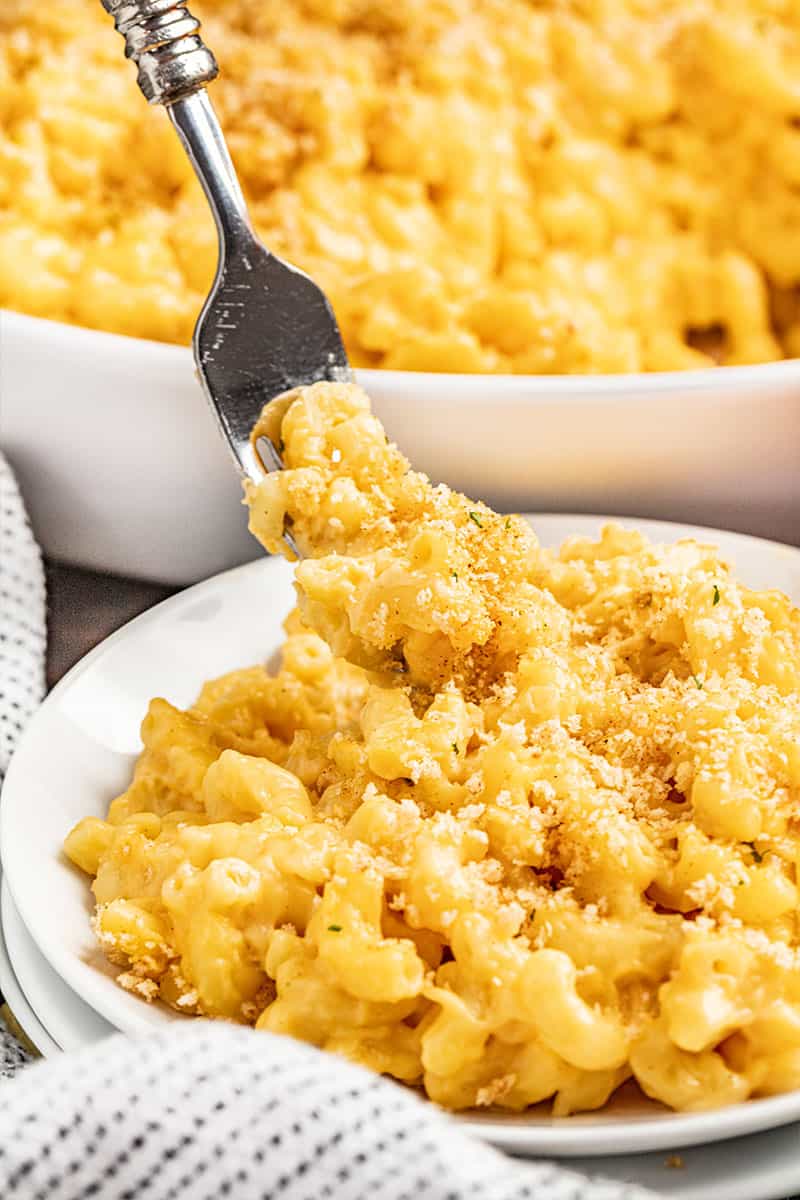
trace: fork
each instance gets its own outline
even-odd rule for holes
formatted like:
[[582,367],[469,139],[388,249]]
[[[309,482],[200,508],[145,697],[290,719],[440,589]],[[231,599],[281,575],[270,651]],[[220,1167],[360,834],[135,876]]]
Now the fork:
[[[137,64],[139,88],[150,103],[164,105],[204,190],[217,228],[219,251],[216,276],[193,332],[193,354],[206,397],[241,474],[258,483],[264,472],[284,467],[278,448],[265,436],[252,445],[250,434],[265,404],[292,389],[320,380],[350,381],[351,373],[338,325],[326,295],[306,274],[269,252],[256,237],[224,137],[205,87],[219,74],[216,60],[199,35],[200,24],[181,0],[101,0],[126,44],[125,54]],[[289,530],[284,530],[284,540],[295,557],[301,557]]]

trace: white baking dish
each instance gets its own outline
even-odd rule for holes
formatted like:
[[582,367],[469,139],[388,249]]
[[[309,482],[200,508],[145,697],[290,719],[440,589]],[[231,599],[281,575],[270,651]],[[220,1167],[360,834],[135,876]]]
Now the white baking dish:
[[[761,366],[630,376],[468,376],[378,371],[358,372],[390,434],[419,469],[504,509],[623,513],[713,525],[800,544],[800,359]],[[2,444],[17,471],[39,541],[49,555],[91,567],[175,583],[190,582],[255,556],[260,551],[246,531],[238,480],[201,394],[189,349],[82,329],[4,311],[0,316]]]

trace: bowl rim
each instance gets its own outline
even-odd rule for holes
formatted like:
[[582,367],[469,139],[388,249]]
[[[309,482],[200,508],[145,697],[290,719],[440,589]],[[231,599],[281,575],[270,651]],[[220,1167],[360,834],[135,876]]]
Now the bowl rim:
[[[574,1156],[650,1152],[724,1140],[800,1121],[800,1090],[777,1096],[760,1098],[714,1110],[689,1113],[661,1113],[589,1123],[586,1114],[562,1120],[551,1118],[531,1126],[502,1113],[484,1118],[473,1113],[463,1113],[458,1119],[473,1133],[508,1150],[525,1153],[533,1131],[547,1129],[548,1149],[537,1148],[535,1152]],[[195,603],[211,585],[235,586],[235,580],[265,572],[285,573],[288,566],[282,559],[262,558],[217,574],[162,601],[119,628],[78,661],[48,695],[25,730],[12,757],[6,780],[6,799],[18,785],[17,773],[24,770],[26,755],[19,752],[39,736],[37,719],[44,709],[58,704],[61,696],[115,643],[145,630],[165,612]],[[23,923],[48,963],[78,996],[119,1028],[114,1016],[79,988],[81,971],[71,950],[63,946],[49,931],[40,941],[33,932],[42,930],[41,916],[32,917],[24,865],[9,855],[10,805],[0,804],[0,847],[3,857],[4,877]],[[626,517],[528,513],[522,515],[540,527],[566,520],[585,525],[574,530],[577,536],[598,536],[584,526],[590,522],[598,527],[615,519],[630,527],[640,527],[652,538],[662,531],[668,540],[689,536],[705,542],[724,538],[723,557],[731,553],[731,543],[762,546],[800,563],[800,547],[701,526]],[[127,1025],[128,1031],[147,1032],[146,1022],[137,1020]],[[624,1133],[625,1149],[619,1150],[619,1139]]]
[[[557,400],[559,404],[597,402],[609,399],[632,399],[638,404],[659,400],[663,395],[694,395],[710,391],[723,394],[722,400],[733,401],[739,393],[758,387],[784,388],[796,383],[800,403],[800,357],[764,363],[666,371],[619,374],[570,374],[536,375],[423,372],[355,367],[356,379],[366,390],[401,396],[415,386],[435,398],[435,392],[450,393],[457,388],[459,403],[484,404],[490,391],[500,391],[504,401],[528,404],[539,401]],[[191,354],[191,347],[99,330],[0,307],[0,340],[10,334],[35,339],[50,338],[87,354],[103,345],[124,363],[134,364],[145,352],[162,362],[180,368]]]

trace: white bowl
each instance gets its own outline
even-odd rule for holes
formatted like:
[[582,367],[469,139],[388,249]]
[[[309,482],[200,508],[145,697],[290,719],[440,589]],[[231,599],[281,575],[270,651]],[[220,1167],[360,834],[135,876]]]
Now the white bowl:
[[[379,371],[357,372],[386,428],[417,468],[501,509],[623,513],[712,524],[792,542],[800,541],[800,359],[760,366],[632,376],[475,376]],[[3,311],[0,317],[0,377],[3,445],[18,473],[37,536],[48,555],[94,568],[177,583],[189,582],[254,557],[259,552],[241,520],[239,483],[195,379],[189,349],[92,331]]]
[[[192,701],[203,680],[233,668],[268,659],[282,642],[281,622],[294,600],[290,570],[283,560],[268,559],[225,573],[167,600],[110,637],[78,664],[50,694],[27,728],[9,767],[0,808],[0,845],[4,875],[22,920],[47,962],[76,994],[116,1028],[133,1033],[187,1019],[159,1005],[151,1006],[115,985],[114,971],[99,952],[90,928],[91,899],[87,879],[64,859],[61,849],[66,832],[84,815],[104,815],[109,801],[127,785],[139,747],[139,724],[149,699],[158,694],[183,707]],[[800,1092],[700,1114],[673,1114],[622,1091],[615,1104],[602,1113],[554,1120],[540,1109],[521,1116],[486,1115],[464,1118],[472,1131],[518,1153],[557,1155],[620,1154],[710,1142],[800,1120]],[[662,542],[689,535],[716,542],[751,586],[781,588],[800,601],[800,550],[741,536],[682,526],[636,522],[643,532]],[[548,516],[531,518],[544,544],[556,544],[572,533],[594,536],[606,518]]]

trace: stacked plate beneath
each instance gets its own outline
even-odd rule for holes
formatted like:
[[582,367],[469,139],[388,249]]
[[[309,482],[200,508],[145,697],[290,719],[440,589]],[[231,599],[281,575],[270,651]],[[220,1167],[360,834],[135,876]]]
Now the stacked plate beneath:
[[[280,625],[293,600],[287,564],[274,560],[252,563],[183,592],[121,630],[80,663],[49,696],[24,734],[5,783],[0,824],[5,879],[0,896],[0,989],[21,1026],[44,1056],[92,1045],[117,1030],[142,1033],[183,1017],[140,1001],[119,989],[94,945],[89,926],[89,895],[84,880],[66,864],[59,847],[74,821],[89,812],[103,813],[109,798],[124,787],[138,750],[138,724],[150,695],[163,694],[175,704],[188,704],[204,678],[269,657],[280,642]],[[606,1111],[553,1121],[543,1107],[524,1115],[466,1114],[458,1119],[474,1134],[516,1154],[564,1159],[589,1172],[642,1184],[674,1200],[782,1200],[800,1191],[800,1093],[751,1102],[717,1112],[675,1115],[623,1090]],[[636,522],[653,540],[668,541],[684,535],[717,542],[750,586],[778,586],[800,601],[800,551],[744,537],[648,522]],[[539,517],[532,520],[543,542],[555,544],[571,533],[595,535],[603,518]]]

